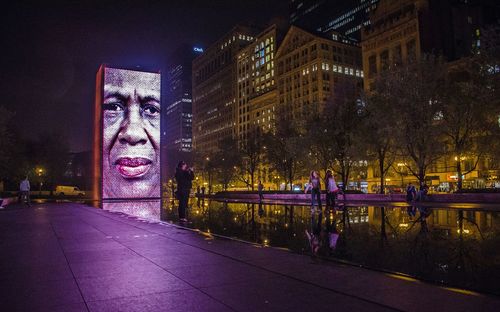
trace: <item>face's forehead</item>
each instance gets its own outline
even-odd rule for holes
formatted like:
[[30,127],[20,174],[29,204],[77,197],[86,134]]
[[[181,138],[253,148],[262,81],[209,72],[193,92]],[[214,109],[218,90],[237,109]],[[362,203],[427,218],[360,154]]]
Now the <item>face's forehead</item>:
[[120,89],[136,89],[147,90],[152,93],[160,93],[161,82],[160,73],[152,73],[135,71],[120,69],[110,68],[106,68],[105,71],[104,80],[105,90]]

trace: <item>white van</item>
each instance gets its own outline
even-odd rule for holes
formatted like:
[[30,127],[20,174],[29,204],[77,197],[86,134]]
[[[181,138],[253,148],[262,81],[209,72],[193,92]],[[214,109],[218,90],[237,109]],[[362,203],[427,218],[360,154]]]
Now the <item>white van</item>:
[[64,186],[58,185],[55,190],[55,194],[61,196],[84,196],[85,194],[85,192],[81,190],[77,187],[73,186]]

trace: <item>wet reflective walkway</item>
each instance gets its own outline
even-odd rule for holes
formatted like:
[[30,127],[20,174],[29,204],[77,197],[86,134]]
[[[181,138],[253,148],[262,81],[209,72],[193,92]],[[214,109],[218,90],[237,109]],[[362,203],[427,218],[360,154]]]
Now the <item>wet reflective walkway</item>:
[[[496,297],[438,287],[399,276],[321,260],[304,255],[215,237],[209,234],[183,229],[173,225],[145,221],[119,213],[114,213],[74,203],[45,203],[22,209],[14,207],[0,211],[0,306],[2,311],[316,311],[320,310],[379,311],[498,311],[500,300]],[[206,217],[216,221],[224,231],[223,224],[237,224],[241,214],[229,215],[234,223],[223,223],[229,214],[210,208],[210,212],[198,212],[200,222]],[[266,229],[257,231],[256,239],[268,239],[268,243],[279,242],[277,236],[268,236],[274,223],[270,223]],[[278,221],[280,213],[272,213],[272,207],[263,208],[262,218],[275,218],[277,223],[290,221]],[[307,210],[303,210],[305,219],[301,220],[298,210],[293,213],[293,228],[307,221]],[[352,215],[352,227],[365,221],[366,215]],[[255,215],[260,215],[257,205]]]
[[[381,207],[371,206],[337,206],[333,209],[311,212],[310,206],[294,206],[278,204],[238,203],[193,200],[189,227],[270,246],[281,247],[303,254],[314,255],[321,258],[347,262],[378,270],[403,273],[419,279],[453,287],[457,287],[500,295],[500,213],[487,206],[483,210],[479,205],[434,208],[426,206]],[[164,215],[165,220],[176,220],[176,204],[167,203]],[[313,235],[313,241],[308,240]]]

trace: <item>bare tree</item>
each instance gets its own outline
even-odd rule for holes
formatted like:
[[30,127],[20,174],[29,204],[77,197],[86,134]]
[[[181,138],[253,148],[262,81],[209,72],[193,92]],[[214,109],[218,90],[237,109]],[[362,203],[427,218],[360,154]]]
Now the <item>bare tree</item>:
[[424,183],[425,176],[429,166],[438,160],[444,153],[439,124],[442,117],[442,113],[440,101],[445,70],[443,61],[439,58],[425,54],[422,58],[408,64],[391,69],[381,74],[377,86],[377,93],[384,98],[393,109],[396,119],[395,127],[399,146],[402,156],[408,156],[414,165],[407,165],[408,170],[419,180],[421,187]]
[[332,167],[335,172],[341,176],[343,182],[342,187],[345,192],[350,178],[351,172],[356,165],[364,156],[362,152],[363,149],[361,137],[361,124],[363,121],[363,115],[362,102],[360,98],[360,90],[359,86],[349,80],[343,81],[342,80],[334,85],[334,92],[325,105],[325,110],[323,114],[327,121],[328,128],[328,142],[330,142],[333,162]]
[[247,185],[252,191],[254,190],[255,178],[258,169],[262,159],[262,138],[256,128],[252,131],[250,131],[248,138],[243,143],[242,141],[239,149],[240,155],[240,159],[238,179]]
[[[442,117],[440,124],[449,155],[455,160],[455,166],[457,174],[457,186],[458,190],[462,189],[463,176],[475,170],[479,161],[484,154],[489,150],[489,146],[485,143],[484,138],[489,135],[489,130],[492,126],[487,117],[491,112],[485,104],[488,98],[487,93],[482,82],[480,75],[477,75],[473,64],[468,58],[461,62],[452,66],[448,75],[441,99],[442,113]],[[465,159],[472,161],[473,165],[467,169],[463,168],[462,164]]]
[[213,166],[215,169],[215,173],[219,182],[220,182],[224,191],[228,189],[230,183],[235,179],[237,171],[237,166],[240,165],[241,161],[237,143],[234,139],[230,138],[222,139],[218,144],[218,150],[213,157]]
[[363,100],[364,104],[363,107],[365,114],[365,119],[362,124],[363,132],[362,138],[367,149],[367,155],[369,159],[374,160],[380,175],[380,186],[379,193],[385,194],[385,178],[388,172],[391,168],[395,160],[396,139],[394,134],[395,130],[394,127],[396,123],[395,115],[389,102],[375,92],[368,95],[364,95]]
[[272,170],[279,172],[285,179],[285,187],[290,184],[290,190],[292,190],[294,181],[303,171],[303,160],[306,154],[307,150],[304,146],[305,139],[291,120],[284,114],[279,114],[274,131],[263,135],[265,147],[264,152],[266,159]]

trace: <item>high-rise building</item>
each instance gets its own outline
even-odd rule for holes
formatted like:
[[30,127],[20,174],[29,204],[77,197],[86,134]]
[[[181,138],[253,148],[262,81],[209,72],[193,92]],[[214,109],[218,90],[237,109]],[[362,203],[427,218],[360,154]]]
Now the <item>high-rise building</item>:
[[500,5],[488,0],[467,1],[463,0],[448,1],[430,0],[381,0],[376,9],[372,11],[370,16],[371,24],[363,29],[362,40],[362,48],[365,77],[365,89],[372,89],[374,79],[379,72],[384,70],[392,64],[403,63],[412,58],[418,58],[423,53],[431,53],[443,56],[448,62],[470,55],[473,48],[480,45],[480,28],[500,19]]
[[254,41],[257,31],[254,27],[236,26],[230,31],[204,51],[205,52],[194,60],[192,72],[193,76],[193,147],[197,152],[209,154],[217,149],[218,142],[222,139],[230,137],[235,138],[237,133],[237,94],[238,90],[237,79],[237,53]]
[[237,122],[237,137],[240,143],[244,143],[253,130],[268,131],[273,125],[277,103],[275,57],[278,46],[283,37],[283,33],[277,25],[272,25],[257,35],[253,43],[238,53],[237,60],[238,64],[237,85],[238,89],[236,118]]
[[345,0],[341,1],[331,0],[290,0],[290,23],[306,30],[327,33],[334,31],[337,35],[333,40],[349,40],[359,42],[361,38],[361,29],[370,24],[369,13],[376,7],[379,0]]
[[[481,48],[481,29],[490,24],[500,21],[500,2],[489,0],[455,0],[451,1],[433,0],[380,0],[376,9],[371,12],[371,24],[362,30],[362,49],[365,78],[364,84],[365,90],[370,91],[374,89],[374,83],[378,74],[392,66],[406,63],[414,59],[419,58],[425,53],[432,53],[443,57],[450,65],[465,60],[475,48]],[[430,180],[432,185],[440,190],[449,191],[453,189],[452,185],[457,182],[457,174],[455,168],[456,157],[448,156],[441,159],[431,165],[428,169],[426,179]],[[489,172],[496,172],[490,169],[487,161],[474,165],[472,158],[464,159],[463,168],[470,172],[463,177],[463,187],[485,187],[484,177],[498,176]],[[417,181],[406,169],[403,163],[399,163],[398,169],[388,173],[388,181],[394,180],[387,185],[402,187],[407,183]],[[369,163],[367,181],[371,192],[379,185],[380,174],[374,165]],[[489,178],[492,184],[496,178]]]
[[163,109],[164,126],[163,133],[163,154],[165,158],[163,169],[165,170],[165,177],[171,177],[174,173],[175,166],[180,160],[191,161],[192,141],[192,61],[204,51],[201,47],[194,46],[187,44],[183,44],[168,58],[169,66],[167,72],[167,93],[165,96],[165,109]]
[[169,149],[173,149],[185,152],[190,152],[192,148],[192,61],[203,52],[202,48],[184,44],[175,52],[170,60],[171,65],[168,70],[168,91],[165,116],[165,143]]
[[324,34],[313,34],[297,27],[292,26],[287,33],[276,54],[277,72],[277,85],[279,105],[291,118],[300,120],[310,114],[312,110],[322,111],[326,103],[333,93],[337,84],[341,82],[351,83],[357,85],[362,84],[363,74],[361,62],[361,48],[354,44],[348,44],[332,40]]

